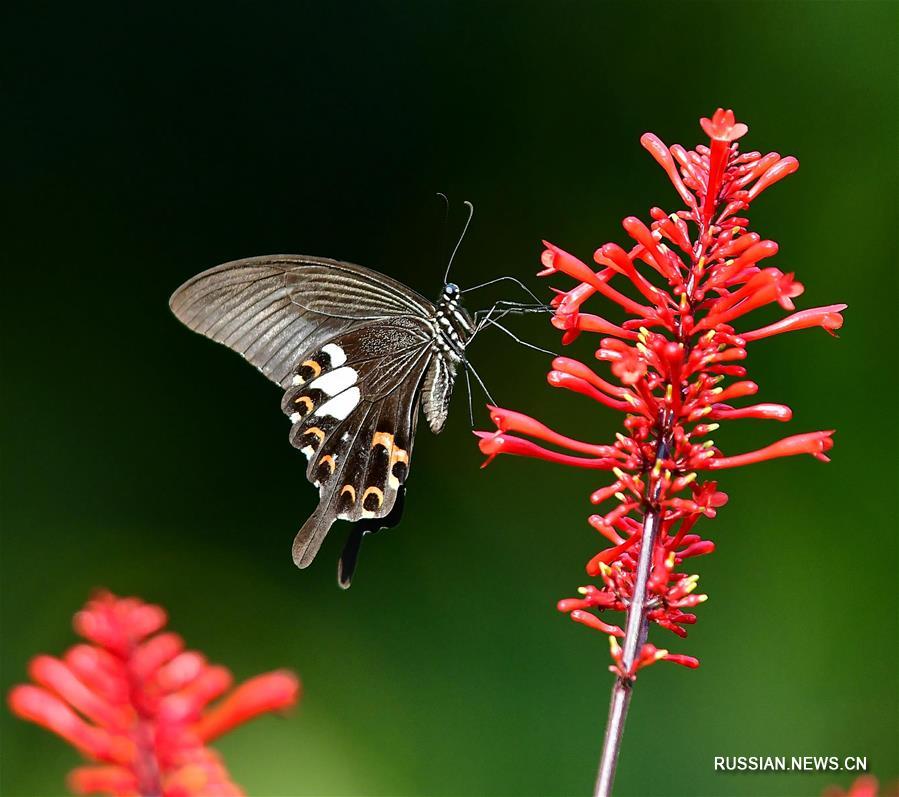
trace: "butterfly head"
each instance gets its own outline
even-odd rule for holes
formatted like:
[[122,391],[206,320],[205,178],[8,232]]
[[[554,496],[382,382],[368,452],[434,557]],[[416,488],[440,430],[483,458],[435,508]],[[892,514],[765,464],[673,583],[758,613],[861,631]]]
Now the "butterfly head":
[[443,291],[442,297],[445,302],[456,302],[460,301],[461,295],[461,291],[458,285],[450,282],[445,284]]

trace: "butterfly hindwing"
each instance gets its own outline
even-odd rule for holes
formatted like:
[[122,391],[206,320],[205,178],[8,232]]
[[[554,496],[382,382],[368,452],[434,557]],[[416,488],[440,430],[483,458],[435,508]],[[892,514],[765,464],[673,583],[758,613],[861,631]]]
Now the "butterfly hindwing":
[[408,474],[423,376],[433,356],[425,320],[396,318],[389,323],[363,326],[331,339],[297,366],[293,385],[285,393],[281,407],[292,420],[290,442],[308,456],[307,478],[319,488],[319,506],[298,534],[293,547],[294,560],[300,568],[310,564],[335,519],[353,521],[388,516],[394,505],[399,489]]

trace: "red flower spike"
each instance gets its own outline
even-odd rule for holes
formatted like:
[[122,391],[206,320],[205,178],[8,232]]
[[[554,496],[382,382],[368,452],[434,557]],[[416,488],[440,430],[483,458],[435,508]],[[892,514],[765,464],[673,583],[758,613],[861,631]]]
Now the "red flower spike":
[[291,672],[280,671],[258,676],[242,684],[216,705],[209,704],[230,689],[232,678],[226,668],[209,665],[200,653],[183,650],[183,641],[173,633],[158,633],[167,621],[165,610],[133,598],[118,598],[108,593],[99,593],[74,617],[75,630],[94,644],[73,646],[61,660],[40,654],[29,664],[29,674],[36,685],[18,685],[9,692],[8,701],[12,712],[59,735],[98,765],[78,767],[69,774],[68,785],[74,794],[105,794],[121,797],[199,797],[203,795],[238,797],[244,793],[233,783],[216,753],[205,743],[262,713],[283,710],[297,704],[300,682]]
[[[720,109],[700,123],[710,142],[689,152],[678,144],[670,147],[648,132],[639,141],[664,170],[685,207],[673,213],[652,207],[649,224],[632,215],[622,225],[632,240],[631,249],[609,242],[594,250],[600,272],[556,245],[544,242],[541,276],[571,278],[575,283],[553,299],[553,326],[563,331],[565,344],[581,333],[601,335],[595,358],[609,364],[613,382],[573,358],[555,358],[548,383],[588,396],[604,406],[625,413],[625,430],[610,447],[584,443],[548,429],[535,419],[504,409],[490,408],[498,433],[481,432],[481,450],[491,458],[505,452],[573,465],[612,470],[616,481],[595,490],[589,498],[594,505],[617,504],[589,518],[590,525],[612,544],[591,557],[586,571],[599,582],[580,589],[581,597],[559,600],[558,609],[580,624],[610,636],[614,672],[623,680],[633,679],[638,669],[663,659],[691,668],[699,665],[695,658],[658,649],[648,642],[625,659],[621,628],[595,613],[627,612],[636,602],[647,620],[683,638],[697,617],[688,610],[707,600],[697,589],[698,577],[682,569],[691,558],[712,553],[715,544],[693,532],[699,518],[712,518],[728,499],[714,481],[702,481],[704,473],[805,453],[825,462],[833,441],[831,430],[795,435],[749,453],[725,455],[710,437],[720,422],[745,418],[788,422],[793,410],[779,403],[739,403],[758,392],[758,384],[745,378],[746,344],[774,335],[819,326],[832,334],[842,326],[845,303],[795,311],[793,300],[804,292],[802,284],[770,263],[778,255],[779,244],[747,229],[746,210],[763,191],[798,168],[797,159],[773,153],[740,152],[738,142],[749,130],[730,110]],[[612,301],[632,317],[618,325],[582,309],[591,298]],[[755,309],[776,303],[791,314],[767,326],[753,328],[742,320]],[[635,593],[648,517],[656,518],[651,555],[645,564],[646,596]],[[548,450],[527,438],[568,450],[571,454]]]

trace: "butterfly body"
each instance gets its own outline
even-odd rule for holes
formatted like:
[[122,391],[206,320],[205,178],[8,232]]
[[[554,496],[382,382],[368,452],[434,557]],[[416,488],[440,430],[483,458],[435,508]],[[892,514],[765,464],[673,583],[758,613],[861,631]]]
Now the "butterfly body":
[[290,443],[308,457],[306,476],[319,490],[319,505],[295,537],[292,556],[299,568],[310,565],[335,519],[358,524],[345,549],[340,571],[342,585],[348,587],[362,535],[398,523],[420,408],[434,433],[440,433],[445,423],[456,374],[475,329],[471,318],[461,306],[459,287],[447,283],[436,305],[403,284],[361,266],[321,258],[281,255],[234,261],[199,274],[176,291],[169,303],[175,315],[192,329],[234,349],[285,390],[281,405],[291,422]]

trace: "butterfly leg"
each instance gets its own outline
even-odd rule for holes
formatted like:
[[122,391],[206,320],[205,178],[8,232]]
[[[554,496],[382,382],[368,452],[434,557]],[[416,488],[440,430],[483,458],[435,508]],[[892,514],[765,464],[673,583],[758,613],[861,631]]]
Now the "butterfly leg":
[[463,360],[464,364],[467,370],[470,370],[491,404],[496,405],[497,403],[486,387],[483,381],[473,366],[468,360]]
[[473,430],[475,426],[473,412],[473,400],[471,382],[469,372],[466,365],[465,372],[466,386],[467,388],[468,404],[471,427]]
[[523,340],[518,337],[507,328],[494,319],[489,319],[489,318],[484,321],[490,325],[494,326],[498,328],[522,346],[556,357],[559,355],[555,352],[549,350]]

